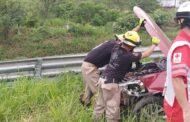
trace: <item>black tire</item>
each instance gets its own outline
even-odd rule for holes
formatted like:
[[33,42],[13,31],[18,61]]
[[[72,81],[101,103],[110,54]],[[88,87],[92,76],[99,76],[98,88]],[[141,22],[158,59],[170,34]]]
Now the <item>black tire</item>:
[[138,101],[133,110],[133,112],[135,116],[135,121],[138,122],[164,122],[164,115],[163,102],[163,98],[161,97],[151,96],[150,96],[142,98],[140,101]]

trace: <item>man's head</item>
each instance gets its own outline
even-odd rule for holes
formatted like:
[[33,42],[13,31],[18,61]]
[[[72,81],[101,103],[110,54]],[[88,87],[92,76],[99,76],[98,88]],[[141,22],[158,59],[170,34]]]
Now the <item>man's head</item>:
[[175,19],[177,23],[181,26],[181,28],[182,30],[185,26],[186,27],[190,28],[190,1],[186,2],[185,2],[180,5],[176,13],[176,15]]
[[135,31],[127,31],[129,32],[124,33],[126,34],[116,35],[117,40],[118,39],[124,44],[128,46],[133,48],[139,46],[141,43],[140,37],[138,33]]

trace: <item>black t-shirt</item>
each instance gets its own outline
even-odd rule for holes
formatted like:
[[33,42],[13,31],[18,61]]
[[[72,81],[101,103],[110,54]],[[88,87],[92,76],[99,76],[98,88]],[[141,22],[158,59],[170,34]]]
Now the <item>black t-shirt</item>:
[[106,66],[104,65],[108,64],[109,60],[110,60],[111,52],[114,46],[118,43],[119,43],[119,42],[115,40],[116,41],[107,41],[97,46],[90,51],[85,58],[84,61],[89,62],[97,66],[98,68],[101,67]]
[[131,70],[132,64],[133,62],[137,62],[141,59],[142,53],[138,52],[128,52],[124,49],[120,46],[122,45],[117,44],[116,47],[115,45],[112,51],[111,56],[109,63],[104,71],[102,75],[107,77],[107,80],[111,79],[115,79],[118,83],[119,82],[124,78],[125,74]]

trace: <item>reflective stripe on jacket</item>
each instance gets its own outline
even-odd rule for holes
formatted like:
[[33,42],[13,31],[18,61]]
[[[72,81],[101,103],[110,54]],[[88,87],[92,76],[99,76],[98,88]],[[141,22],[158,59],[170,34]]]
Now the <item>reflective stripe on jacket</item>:
[[[190,49],[190,43],[186,41],[176,41],[178,42],[174,42],[171,47],[168,53],[167,60],[167,74],[166,79],[164,92],[165,96],[165,99],[170,106],[173,106],[175,95],[172,82],[172,67],[171,60],[173,51],[178,47],[187,45]],[[190,95],[190,71],[188,71],[187,77],[188,91],[188,95]],[[187,97],[190,98],[190,96]]]

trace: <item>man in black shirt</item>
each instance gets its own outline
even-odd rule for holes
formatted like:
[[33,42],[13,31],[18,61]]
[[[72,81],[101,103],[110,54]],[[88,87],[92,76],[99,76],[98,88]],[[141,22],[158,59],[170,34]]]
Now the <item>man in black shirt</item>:
[[[109,62],[111,54],[111,51],[116,44],[120,43],[120,40],[117,36],[116,39],[117,40],[107,41],[97,46],[90,51],[85,58],[83,62],[81,67],[82,73],[84,79],[85,89],[84,93],[81,95],[80,100],[83,105],[88,105],[90,102],[90,100],[93,95],[93,94],[97,92],[97,83],[100,76],[100,72],[99,72],[98,68],[104,67]],[[144,19],[140,19],[138,25],[132,30],[135,31],[139,31],[140,27],[144,26]]]
[[118,84],[122,81],[122,80],[126,74],[126,73],[130,71],[132,66],[132,63],[135,62],[139,61],[144,58],[150,56],[156,46],[159,42],[160,41],[157,37],[152,37],[152,44],[146,51],[142,52],[133,52],[133,50],[136,46],[140,45],[140,38],[137,32],[135,31],[129,31],[124,34],[118,35],[117,37],[121,40],[121,44],[116,44],[113,48],[112,52],[111,53],[111,57],[109,62],[102,74],[98,82],[99,91],[98,92],[98,96],[94,109],[93,113],[93,117],[95,122],[99,122],[99,120],[101,116],[105,111],[106,115],[106,118],[107,122],[119,122],[120,118],[120,102],[121,90]]

